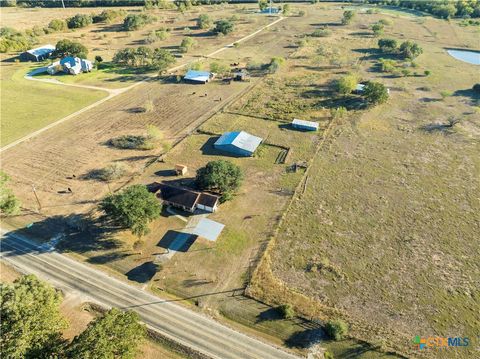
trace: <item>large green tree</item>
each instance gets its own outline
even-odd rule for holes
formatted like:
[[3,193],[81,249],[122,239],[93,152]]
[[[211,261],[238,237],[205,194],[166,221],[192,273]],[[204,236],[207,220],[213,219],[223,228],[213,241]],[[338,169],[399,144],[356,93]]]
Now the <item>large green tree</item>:
[[243,175],[241,170],[238,166],[227,160],[217,160],[215,161],[208,162],[206,166],[197,170],[196,181],[197,186],[201,189],[217,191],[223,194],[230,194],[236,191],[240,186],[243,179]]
[[7,184],[10,179],[7,174],[0,170],[0,213],[7,215],[13,215],[18,213],[20,209],[20,201],[16,198],[11,189],[7,187]]
[[140,237],[149,232],[148,223],[160,216],[160,205],[154,194],[150,193],[144,185],[133,185],[118,193],[109,195],[102,200],[100,207],[106,214],[109,219],[115,224],[122,227],[130,229],[132,233]]
[[212,25],[212,21],[208,14],[201,14],[197,20],[197,26],[201,29],[209,29]]
[[226,19],[222,19],[215,22],[215,26],[213,30],[215,33],[220,34],[226,35],[234,30],[234,25],[232,21]]
[[146,327],[140,323],[138,314],[130,311],[126,312],[113,308],[102,317],[97,318],[89,324],[86,330],[76,337],[74,339],[68,349],[68,357],[74,359],[114,358],[131,359],[135,358],[138,353],[138,349],[146,333]]
[[409,40],[402,43],[399,48],[399,52],[402,57],[406,59],[413,59],[417,57],[421,54],[423,53],[423,49],[416,43],[412,41]]
[[344,96],[352,93],[356,88],[358,84],[358,77],[354,74],[350,73],[339,79],[336,83],[336,89],[338,93],[344,95]]
[[64,343],[61,337],[61,330],[67,327],[67,322],[62,318],[59,312],[59,306],[62,299],[60,294],[48,284],[39,280],[32,274],[18,279],[12,284],[0,284],[1,296],[1,301],[0,305],[1,313],[0,330],[1,334],[0,339],[2,353],[4,358],[36,358],[58,357]]
[[389,97],[388,89],[382,83],[376,82],[368,82],[364,88],[363,95],[365,99],[369,105],[374,105],[381,104],[387,101]]
[[175,59],[173,55],[168,51],[164,49],[158,48],[154,50],[152,57],[152,66],[161,73],[162,73],[167,70],[169,66],[175,63]]
[[86,58],[88,54],[88,50],[85,46],[78,42],[69,40],[70,39],[65,39],[57,42],[56,47],[56,54],[59,56],[74,56],[82,58]]
[[67,25],[69,29],[80,28],[85,27],[93,23],[93,20],[91,15],[83,14],[78,14],[68,19],[67,20]]

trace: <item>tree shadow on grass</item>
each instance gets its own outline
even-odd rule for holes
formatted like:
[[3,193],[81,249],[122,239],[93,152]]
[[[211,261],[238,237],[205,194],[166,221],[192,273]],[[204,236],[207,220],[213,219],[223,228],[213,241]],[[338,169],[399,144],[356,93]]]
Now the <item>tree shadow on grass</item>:
[[126,273],[127,278],[132,281],[135,281],[139,283],[147,283],[153,278],[160,266],[151,261],[142,263],[142,264],[132,269]]
[[285,340],[285,344],[289,347],[294,348],[307,348],[321,341],[329,340],[328,339],[327,335],[321,327],[316,327],[318,328],[313,328],[295,332],[289,338]]
[[474,106],[479,106],[480,104],[480,93],[476,92],[472,89],[466,89],[462,90],[456,90],[453,94],[453,96],[464,97],[469,99],[470,101],[469,105]]
[[[105,251],[117,249],[121,247],[121,243],[113,238],[113,234],[119,229],[106,223],[101,224],[87,216],[82,214],[75,214],[64,216],[52,216],[30,224],[23,228],[11,232],[12,236],[8,238],[14,240],[16,236],[40,243],[49,243],[44,249],[55,250],[60,253],[71,252],[82,254],[99,251]],[[41,250],[41,248],[32,246],[32,251],[36,251]],[[7,244],[8,242],[1,242]]]
[[320,101],[315,105],[331,109],[335,109],[340,107],[344,107],[348,110],[362,110],[367,108],[367,104],[360,96],[350,96],[341,97],[333,98],[328,98]]
[[261,323],[259,322],[267,321],[282,320],[283,318],[282,316],[277,309],[278,308],[269,308],[259,313],[256,318],[256,323]]
[[87,262],[94,264],[104,264],[126,258],[127,257],[133,255],[132,253],[126,252],[114,252],[112,253],[108,253],[88,258]]

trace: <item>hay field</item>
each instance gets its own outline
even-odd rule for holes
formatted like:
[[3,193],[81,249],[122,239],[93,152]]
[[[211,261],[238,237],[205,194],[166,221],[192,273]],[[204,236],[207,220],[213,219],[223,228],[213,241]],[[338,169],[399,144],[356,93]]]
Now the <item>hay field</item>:
[[[475,194],[480,189],[479,132],[478,98],[469,90],[478,78],[478,67],[457,61],[446,54],[445,47],[470,48],[477,46],[475,29],[459,27],[456,23],[427,18],[361,14],[347,27],[331,27],[333,35],[323,41],[353,59],[360,55],[354,66],[343,66],[340,72],[355,71],[364,79],[376,79],[388,85],[392,91],[388,104],[366,111],[353,111],[348,120],[336,127],[334,134],[321,149],[308,173],[304,194],[297,193],[284,217],[272,247],[253,280],[251,293],[268,302],[291,301],[304,315],[318,315],[324,319],[339,316],[350,322],[353,336],[415,356],[422,354],[433,357],[472,357],[475,347],[420,353],[412,351],[411,339],[415,336],[466,336],[474,339],[479,320],[478,279],[480,275],[478,244],[480,202]],[[418,72],[428,69],[432,71],[432,76],[403,77],[397,78],[378,73],[374,65],[379,56],[375,53],[376,39],[369,35],[368,25],[382,18],[387,18],[394,23],[386,28],[386,36],[417,41],[425,52],[415,60]],[[320,77],[331,72],[328,66],[312,63],[312,68]],[[317,26],[330,20],[337,12],[326,11]],[[450,129],[444,126],[452,116],[461,122]],[[443,100],[440,93],[445,91],[449,93]]]
[[[96,56],[100,56],[108,63],[119,48],[145,46],[144,40],[152,30],[167,28],[171,30],[167,39],[146,46],[154,48],[160,47],[176,51],[185,35],[191,36],[197,41],[197,45],[181,58],[177,60],[177,65],[190,62],[250,33],[271,21],[268,17],[254,14],[235,6],[218,6],[207,10],[212,19],[236,16],[236,31],[226,36],[215,36],[211,31],[196,29],[196,18],[207,9],[198,6],[184,14],[171,10],[158,10],[148,11],[158,20],[141,29],[129,32],[123,31],[121,27],[123,19],[119,18],[115,22],[108,24],[103,23],[95,24],[79,29],[53,33],[39,36],[39,44],[55,44],[62,39],[75,40],[85,45],[89,51],[88,58],[92,60]],[[67,87],[25,80],[23,77],[29,72],[38,67],[38,63],[20,63],[12,61],[16,53],[0,54],[2,104],[1,117],[2,132],[1,139],[2,146],[22,137],[86,106],[107,95],[105,91]],[[47,74],[35,75],[37,79],[52,79],[69,84],[87,85],[113,89],[125,87],[142,80],[149,74],[112,67],[108,65],[89,73],[76,76],[58,74],[51,76]],[[34,25],[47,26],[51,19],[72,16],[77,13],[100,13],[104,8],[69,9],[22,9],[2,8],[2,25],[20,29],[28,23],[27,19],[31,17],[36,19],[27,27],[31,29]],[[138,8],[128,8],[128,13],[137,13],[142,10]],[[41,66],[48,66],[52,60],[41,62]],[[180,76],[184,71],[178,71]]]
[[1,63],[0,80],[1,111],[0,113],[1,135],[0,139],[1,147],[8,144],[63,117],[68,115],[109,95],[104,91],[100,91],[77,88],[60,87],[56,85],[30,81],[23,78],[30,65],[10,63]]

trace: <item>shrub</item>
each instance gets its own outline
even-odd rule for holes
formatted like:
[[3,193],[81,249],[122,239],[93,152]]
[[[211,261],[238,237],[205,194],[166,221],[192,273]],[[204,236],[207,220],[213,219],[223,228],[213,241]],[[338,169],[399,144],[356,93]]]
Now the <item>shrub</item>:
[[384,31],[384,25],[380,23],[373,24],[371,28],[374,34],[374,36],[380,36]]
[[394,39],[384,38],[378,40],[378,47],[384,52],[388,53],[395,52],[397,49],[397,45],[398,47],[397,41]]
[[230,71],[229,65],[228,67],[227,65],[220,63],[216,62],[212,62],[210,65],[210,71],[216,74],[224,74]]
[[326,28],[320,28],[322,29],[317,29],[310,35],[313,37],[327,37],[331,35],[332,33],[332,31],[330,29]]
[[452,96],[452,92],[451,91],[443,90],[445,91],[441,91],[440,94],[443,100],[444,100],[448,97]]
[[283,304],[278,307],[277,310],[284,319],[290,319],[294,318],[295,314],[293,307],[289,304]]
[[117,163],[113,163],[104,168],[99,170],[95,170],[89,173],[88,177],[99,180],[104,181],[111,181],[119,179],[126,175],[127,170],[123,164]]
[[155,30],[151,31],[145,40],[145,42],[149,44],[154,43],[157,41],[159,41],[167,39],[169,35],[168,31],[164,29],[159,29],[161,30]]
[[351,10],[346,10],[348,11],[344,11],[342,20],[342,24],[345,25],[350,24],[353,19],[355,15],[355,12]]
[[68,19],[67,20],[67,25],[69,29],[82,28],[87,26],[93,23],[93,20],[91,15],[83,14],[78,14]]
[[268,8],[268,1],[266,0],[259,0],[258,3],[259,9],[262,11]]
[[95,55],[95,62],[98,64],[103,62],[103,58],[101,56],[97,55],[96,57]]
[[417,57],[421,54],[423,53],[423,49],[416,43],[412,41],[409,40],[402,43],[399,48],[399,52],[402,57],[406,59],[413,59]]
[[282,13],[284,16],[288,16],[290,14],[291,10],[290,3],[289,5],[288,3],[283,5]]
[[220,34],[226,35],[234,31],[234,25],[232,21],[224,19],[223,19],[215,22],[215,26],[213,30],[215,33]]
[[147,25],[148,24],[153,23],[156,19],[155,17],[147,14],[130,14],[126,16],[124,20],[123,25],[124,30],[128,31],[132,31],[137,30]]
[[327,322],[325,326],[325,330],[329,337],[337,341],[343,339],[348,333],[348,325],[343,321],[339,319],[335,320],[332,320]]
[[343,95],[347,95],[353,92],[356,88],[358,84],[358,76],[354,74],[350,73],[349,73],[337,81],[335,86],[338,93]]
[[397,63],[395,60],[387,59],[380,58],[379,60],[380,68],[381,72],[391,73],[395,73],[397,65]]
[[22,33],[12,28],[5,27],[0,29],[0,37],[1,35],[0,44],[0,52],[20,51],[24,51],[28,49],[33,45],[37,43],[37,40],[32,31],[30,35]]
[[280,57],[273,57],[267,67],[267,72],[271,74],[272,74],[278,71],[279,68],[284,64],[285,60],[284,58]]
[[110,139],[108,143],[110,146],[121,149],[130,149],[145,150],[149,150],[154,147],[150,139],[146,136],[125,135],[116,138]]
[[54,31],[63,31],[67,30],[68,27],[66,22],[64,20],[58,19],[54,19],[53,21],[52,19],[48,25],[48,28]]
[[55,51],[56,55],[62,57],[67,55],[80,57],[82,58],[86,58],[88,54],[88,50],[85,46],[78,42],[65,39],[57,42]]
[[473,85],[472,90],[477,93],[480,93],[480,83],[476,83],[478,84]]
[[189,37],[185,37],[182,41],[180,47],[180,51],[184,53],[188,52],[192,47],[196,45],[196,41],[193,38]]
[[114,20],[118,18],[126,15],[126,11],[125,11],[121,9],[119,10],[110,9],[102,11],[100,14],[94,16],[92,20],[93,20],[93,23],[97,23],[102,22],[110,23]]
[[392,25],[392,21],[387,19],[382,19],[378,21],[378,23],[383,25],[386,26]]
[[340,120],[346,117],[348,113],[348,111],[345,107],[341,106],[340,107],[333,109],[332,108],[330,112],[332,117],[335,121],[336,119]]
[[304,10],[300,10],[298,13],[298,16],[302,17],[306,15],[306,12]]
[[197,24],[198,28],[203,29],[209,29],[212,25],[212,21],[210,17],[206,14],[201,14],[197,20]]
[[11,189],[6,186],[9,181],[10,177],[2,171],[0,171],[0,213],[7,215],[15,215],[20,211],[20,207],[21,203],[16,197]]

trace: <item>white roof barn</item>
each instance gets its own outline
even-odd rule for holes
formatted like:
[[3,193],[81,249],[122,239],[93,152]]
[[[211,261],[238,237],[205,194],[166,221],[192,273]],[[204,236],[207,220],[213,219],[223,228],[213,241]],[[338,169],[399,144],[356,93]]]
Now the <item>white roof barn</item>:
[[226,132],[214,143],[214,147],[222,151],[229,152],[235,154],[239,156],[252,156],[257,148],[259,146],[263,139],[259,137],[250,134],[244,131],[238,131],[236,132]]
[[210,72],[204,71],[188,70],[184,78],[185,81],[188,81],[200,83],[206,83],[210,81],[213,77],[213,74]]
[[299,129],[305,130],[314,131],[318,130],[319,126],[320,125],[316,122],[302,120],[298,119],[294,119],[292,122],[292,127]]
[[26,51],[20,55],[20,59],[23,61],[42,61],[50,56],[55,50],[55,46],[54,46],[50,44],[46,44],[46,45],[32,49]]

